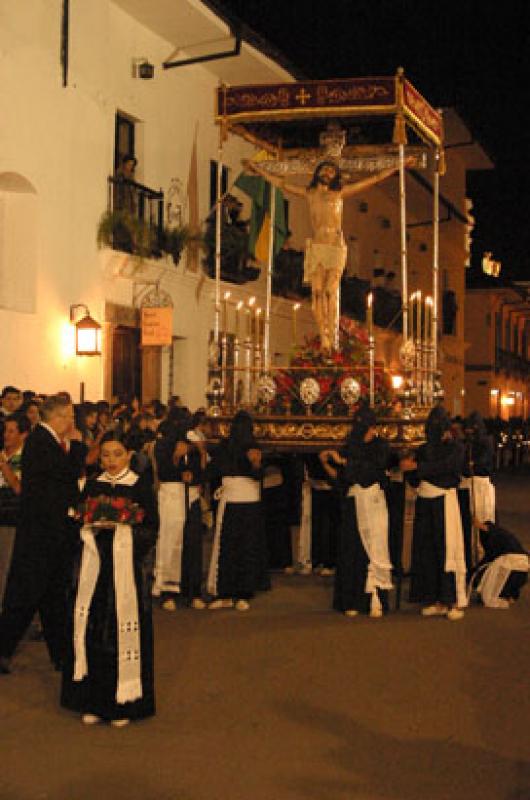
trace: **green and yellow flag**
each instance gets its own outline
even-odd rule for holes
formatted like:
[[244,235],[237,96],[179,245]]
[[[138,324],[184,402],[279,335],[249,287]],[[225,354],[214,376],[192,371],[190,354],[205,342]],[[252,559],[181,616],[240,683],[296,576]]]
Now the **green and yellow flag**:
[[[250,197],[252,201],[252,205],[249,232],[249,252],[259,262],[264,263],[268,261],[270,229],[271,222],[270,209],[271,190],[275,190],[274,251],[274,256],[279,252],[287,235],[284,199],[282,191],[275,188],[266,180],[260,176],[241,173],[233,184]],[[260,151],[252,160],[259,161],[265,161],[268,157],[267,151]]]

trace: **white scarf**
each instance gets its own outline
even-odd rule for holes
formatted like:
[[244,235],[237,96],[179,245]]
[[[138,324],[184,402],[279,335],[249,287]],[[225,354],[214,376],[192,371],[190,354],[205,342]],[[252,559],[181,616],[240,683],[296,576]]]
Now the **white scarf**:
[[480,582],[476,590],[481,596],[484,606],[491,608],[509,608],[509,602],[500,597],[500,595],[509,576],[512,571],[516,571],[525,572],[529,570],[529,559],[526,554],[514,553],[510,553],[498,557],[486,567]]
[[217,513],[215,532],[207,583],[208,592],[213,596],[217,596],[218,565],[220,549],[222,525],[226,503],[244,503],[260,501],[260,482],[251,478],[240,476],[223,477],[221,488],[216,491],[216,499],[220,500]]
[[466,592],[466,571],[463,530],[456,489],[444,489],[425,481],[421,481],[418,490],[418,496],[427,499],[435,499],[444,496],[445,547],[445,560],[444,571],[455,573],[456,603],[459,608],[465,608],[468,604]]
[[351,486],[348,492],[348,497],[354,497],[358,529],[364,549],[368,557],[368,566],[365,587],[365,592],[371,595],[371,610],[381,610],[381,605],[377,589],[386,590],[392,589],[391,573],[392,567],[389,556],[388,541],[388,511],[384,493],[379,484],[377,483],[365,488],[357,484]]
[[[153,589],[153,594],[158,597],[162,591],[168,591],[179,592],[182,572],[183,535],[186,518],[185,484],[181,482],[161,482],[159,488],[158,499],[160,522],[156,554],[155,583]],[[199,498],[199,489],[196,485],[188,488],[190,505]]]

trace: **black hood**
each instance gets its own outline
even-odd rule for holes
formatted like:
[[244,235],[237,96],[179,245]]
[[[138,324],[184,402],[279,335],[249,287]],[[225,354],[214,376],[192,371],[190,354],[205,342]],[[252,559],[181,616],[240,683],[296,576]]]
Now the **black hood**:
[[443,434],[450,429],[451,424],[450,419],[445,409],[441,406],[437,406],[431,410],[426,423],[426,433],[427,441],[432,444],[439,443],[442,439]]
[[362,443],[365,435],[369,428],[376,426],[377,422],[376,415],[368,405],[362,404],[353,417],[351,430],[348,439],[348,447],[357,445]]

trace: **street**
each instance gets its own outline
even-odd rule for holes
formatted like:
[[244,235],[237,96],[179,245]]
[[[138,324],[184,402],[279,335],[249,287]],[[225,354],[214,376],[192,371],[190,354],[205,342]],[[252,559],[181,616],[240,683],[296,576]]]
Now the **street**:
[[[43,642],[24,642],[14,660],[14,674],[0,678],[0,800],[250,800],[530,800],[530,695],[528,688],[530,591],[527,586],[519,603],[507,611],[471,607],[462,622],[420,618],[417,608],[406,604],[382,620],[348,619],[330,610],[332,578],[273,575],[273,591],[254,600],[250,612],[180,610],[172,614],[155,609],[157,716],[119,731],[103,725],[88,728],[58,705],[60,676],[50,668]],[[530,546],[530,475],[503,474],[498,481],[499,520]]]

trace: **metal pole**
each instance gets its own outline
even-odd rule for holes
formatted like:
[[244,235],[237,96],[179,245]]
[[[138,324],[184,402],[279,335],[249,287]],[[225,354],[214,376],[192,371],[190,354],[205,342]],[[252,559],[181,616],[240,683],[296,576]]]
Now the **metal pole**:
[[221,134],[220,137],[217,165],[216,184],[216,228],[215,251],[215,310],[214,333],[214,339],[217,349],[219,349],[220,325],[221,301],[221,241],[222,219],[222,166],[223,150]]
[[406,183],[405,160],[405,144],[399,144],[399,189],[400,211],[400,243],[401,265],[402,297],[403,340],[405,343],[408,339],[409,328],[408,323],[408,280],[407,253],[406,210]]
[[432,274],[433,296],[432,331],[431,332],[432,354],[432,377],[433,383],[437,368],[437,349],[438,343],[437,339],[438,323],[439,293],[439,209],[440,174],[439,172],[440,166],[440,151],[436,150],[434,166],[433,187],[433,276]]
[[270,221],[269,244],[267,271],[266,294],[266,300],[264,324],[263,357],[263,367],[265,372],[268,372],[270,367],[270,324],[271,308],[272,286],[272,276],[274,257],[274,229],[276,196],[276,188],[270,183]]

